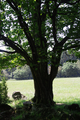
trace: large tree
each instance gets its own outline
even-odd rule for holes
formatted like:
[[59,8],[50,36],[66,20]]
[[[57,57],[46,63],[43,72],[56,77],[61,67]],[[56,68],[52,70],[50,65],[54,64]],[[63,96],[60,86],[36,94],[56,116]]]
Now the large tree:
[[[58,68],[60,61],[60,59],[62,52],[70,49],[75,51],[76,49],[78,52],[80,45],[80,16],[80,1],[78,0],[18,0],[1,0],[0,5],[0,34],[0,41],[6,46],[7,46],[6,50],[0,50],[1,52],[5,52],[5,54],[1,54],[0,56],[1,64],[3,67],[10,65],[11,67],[14,65],[22,65],[26,64],[29,65],[33,75],[34,81],[35,94],[33,100],[38,104],[46,104],[50,105],[53,104],[53,92],[52,83],[57,74]],[[48,67],[49,63],[51,67],[50,73],[48,73]]]

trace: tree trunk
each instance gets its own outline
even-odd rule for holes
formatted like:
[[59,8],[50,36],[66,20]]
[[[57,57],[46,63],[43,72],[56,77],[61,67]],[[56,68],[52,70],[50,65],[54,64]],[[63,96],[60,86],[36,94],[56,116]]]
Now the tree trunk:
[[[34,64],[34,67],[31,67],[31,70],[33,75],[34,81],[35,95],[34,100],[36,103],[41,105],[41,104],[43,105],[52,106],[53,103],[54,105],[53,98],[53,87],[52,85],[53,81],[57,74],[58,68],[60,61],[61,52],[62,52],[61,50],[57,49],[57,50],[53,55],[51,62],[52,63],[51,66],[50,76],[48,73],[48,69],[47,62],[45,60],[48,59],[43,57],[41,60],[44,60],[42,61],[39,63]],[[57,57],[56,55],[57,53]]]
[[50,80],[48,75],[47,78],[45,72],[43,76],[42,75],[42,78],[39,70],[34,71],[36,70],[32,70],[33,77],[34,79],[34,83],[35,95],[33,99],[33,101],[37,104],[41,106],[42,105],[48,106],[52,106],[54,104],[53,99],[53,91],[52,82],[54,82]]

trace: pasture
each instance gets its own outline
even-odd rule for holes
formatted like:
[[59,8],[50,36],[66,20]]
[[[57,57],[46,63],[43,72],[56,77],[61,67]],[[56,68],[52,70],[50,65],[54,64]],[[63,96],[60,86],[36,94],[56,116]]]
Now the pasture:
[[[56,78],[53,82],[53,87],[54,97],[54,101],[60,103],[67,103],[65,104],[78,103],[80,106],[80,77],[76,78]],[[34,95],[34,85],[33,80],[8,80],[7,82],[8,90],[8,94],[12,100],[12,98],[11,97],[13,92],[15,91],[19,91],[26,96],[28,100],[32,98]]]

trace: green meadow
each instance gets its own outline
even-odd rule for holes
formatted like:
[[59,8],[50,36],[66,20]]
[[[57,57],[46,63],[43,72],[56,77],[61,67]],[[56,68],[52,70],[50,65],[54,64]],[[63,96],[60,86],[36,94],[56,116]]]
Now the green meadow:
[[[65,104],[78,103],[80,106],[80,77],[76,78],[56,78],[53,82],[53,89],[54,97],[54,101],[58,103],[67,103]],[[15,91],[19,91],[27,97],[27,100],[31,99],[34,95],[34,85],[33,80],[8,80],[7,82],[8,90],[8,94],[11,100],[12,98],[12,93]]]

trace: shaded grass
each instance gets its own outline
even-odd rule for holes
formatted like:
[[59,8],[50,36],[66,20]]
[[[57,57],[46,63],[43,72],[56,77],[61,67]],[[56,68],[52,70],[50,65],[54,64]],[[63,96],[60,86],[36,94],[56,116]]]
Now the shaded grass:
[[[70,104],[74,103],[78,103],[80,106],[80,78],[56,78],[53,83],[54,100],[56,102]],[[8,89],[8,93],[11,99],[12,99],[11,97],[13,92],[15,91],[19,91],[26,96],[28,100],[32,98],[34,95],[34,87],[33,80],[23,80],[15,81],[15,80],[13,81],[9,80],[8,82],[7,80]]]

